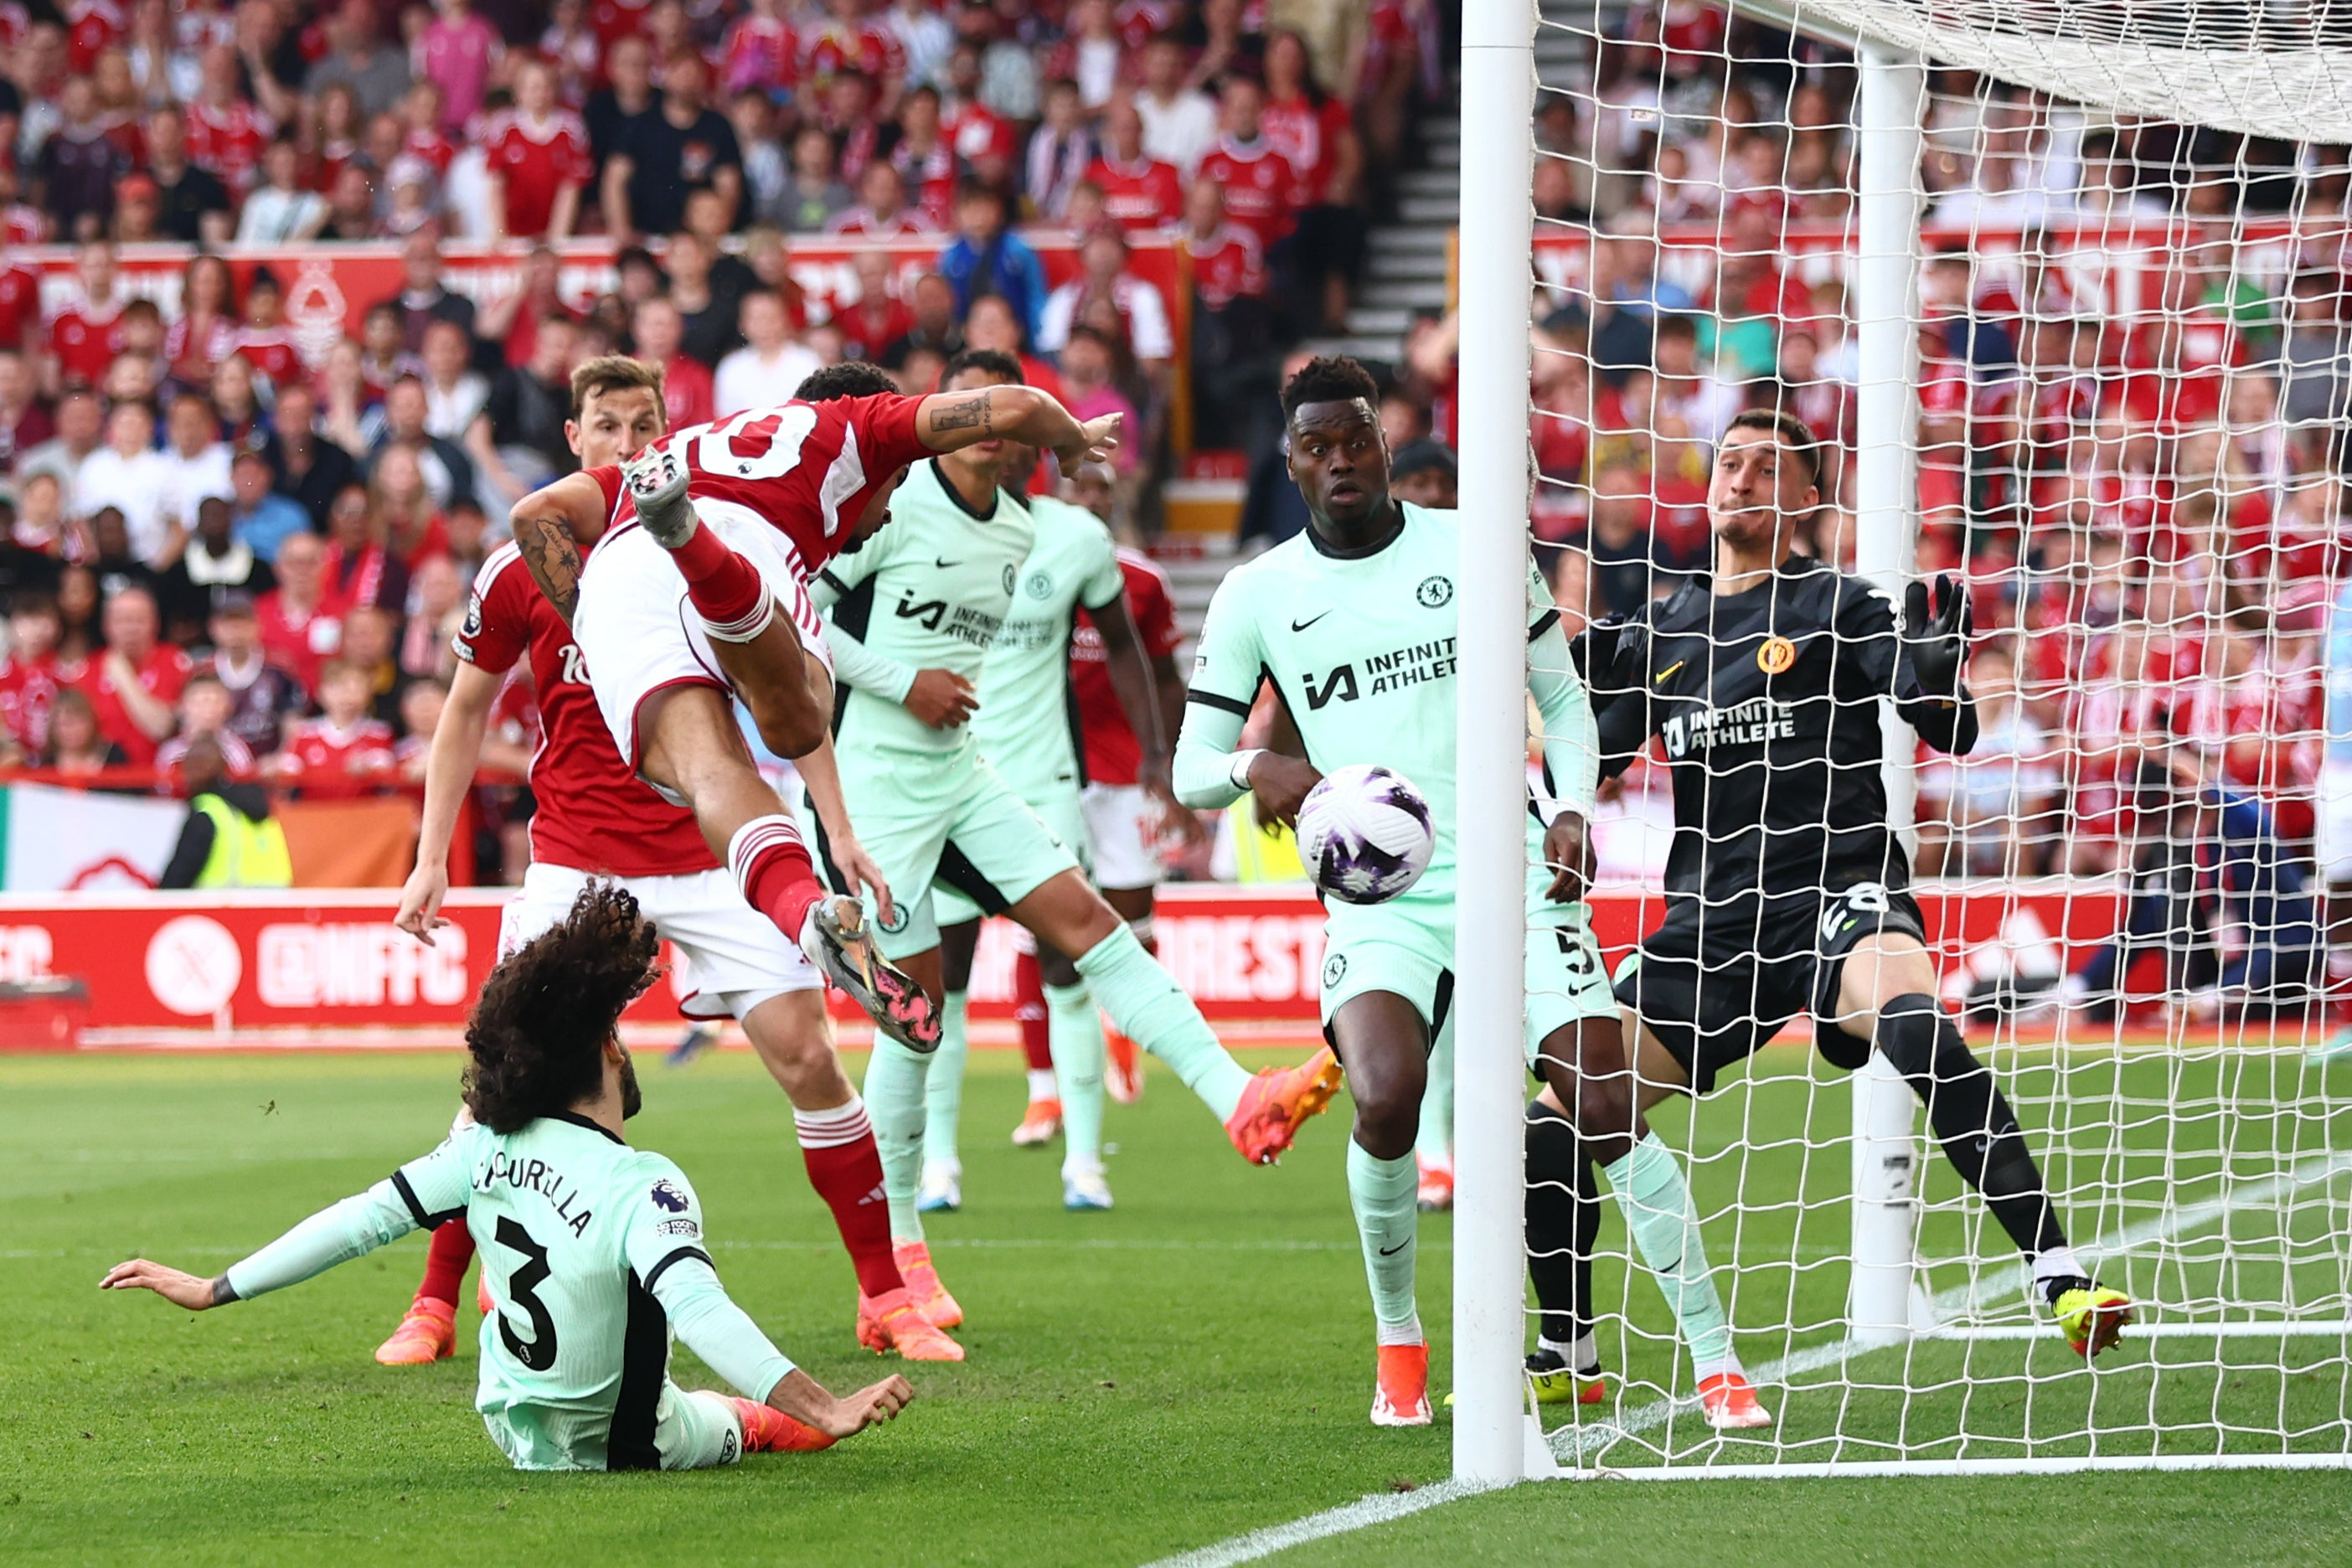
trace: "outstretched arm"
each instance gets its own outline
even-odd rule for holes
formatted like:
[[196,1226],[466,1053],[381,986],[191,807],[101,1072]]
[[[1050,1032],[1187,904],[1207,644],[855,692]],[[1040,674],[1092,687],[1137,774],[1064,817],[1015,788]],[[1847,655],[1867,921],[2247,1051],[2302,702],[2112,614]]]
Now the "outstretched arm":
[[394,923],[426,945],[436,945],[432,932],[448,924],[437,912],[448,890],[447,857],[463,802],[478,769],[490,710],[503,679],[461,658],[457,661],[444,710],[428,749],[415,865],[405,885]]
[[923,444],[935,451],[952,451],[987,440],[1011,439],[1054,452],[1066,475],[1088,461],[1108,463],[1118,445],[1122,416],[1114,414],[1081,423],[1052,395],[1031,386],[999,385],[963,392],[926,395],[917,412],[917,432]]
[[536,584],[569,625],[576,611],[582,569],[581,548],[593,544],[603,533],[608,511],[603,488],[589,472],[571,474],[527,496],[511,510],[511,527],[515,542]]

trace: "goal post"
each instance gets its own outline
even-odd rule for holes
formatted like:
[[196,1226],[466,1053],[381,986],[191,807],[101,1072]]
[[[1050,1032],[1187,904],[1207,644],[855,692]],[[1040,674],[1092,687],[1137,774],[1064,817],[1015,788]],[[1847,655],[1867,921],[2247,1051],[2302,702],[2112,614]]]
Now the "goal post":
[[[2316,692],[2352,682],[2352,658],[2331,652],[2352,540],[2346,451],[2352,383],[2313,393],[2325,321],[2352,365],[2352,175],[2336,143],[2352,142],[2352,29],[2321,7],[2140,7],[2112,0],[1730,0],[1735,16],[1786,34],[1786,58],[1761,61],[1692,5],[1612,0],[1484,0],[1463,8],[1459,337],[1461,808],[1455,1026],[1454,1475],[1473,1487],[1538,1477],[2063,1473],[2086,1468],[2352,1468],[2352,1070],[2313,1048],[2334,1029],[2323,917],[2284,912],[2319,899],[2327,867],[2318,757],[2334,749]],[[1697,1420],[1693,1365],[1613,1204],[1605,1203],[1593,1293],[1609,1396],[1597,1409],[1538,1407],[1521,1365],[1528,1342],[1522,1036],[1528,647],[1519,629],[1529,529],[1570,611],[1619,609],[1705,552],[1703,458],[1733,409],[1794,410],[1838,452],[1805,542],[1894,600],[1923,574],[1957,574],[1979,606],[1975,650],[2001,703],[1992,751],[1964,762],[1926,758],[1890,700],[1880,701],[1887,820],[1920,855],[1916,880],[1948,1007],[2011,1106],[2085,1272],[2129,1291],[2140,1316],[2120,1350],[2088,1366],[2069,1354],[2016,1247],[1953,1166],[1910,1084],[1880,1053],[1849,1074],[1784,1051],[1726,1068],[1714,1093],[1654,1113],[1686,1176],[1738,1348],[1777,1417],[1766,1431],[1716,1435]],[[1640,921],[1596,918],[1612,957],[1656,917],[1667,802],[1661,771],[1596,830]],[[2117,963],[2084,1009],[2083,957],[2114,935]],[[2294,919],[2309,927],[2299,982],[2284,958]]]

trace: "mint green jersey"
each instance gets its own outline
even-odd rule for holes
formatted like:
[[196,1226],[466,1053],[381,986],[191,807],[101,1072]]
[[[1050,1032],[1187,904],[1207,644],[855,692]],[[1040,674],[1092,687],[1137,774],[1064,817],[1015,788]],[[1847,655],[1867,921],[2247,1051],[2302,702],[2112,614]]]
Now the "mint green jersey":
[[481,1321],[477,1405],[521,1468],[656,1468],[656,1415],[666,1386],[673,1326],[710,1367],[751,1399],[761,1400],[793,1366],[721,1289],[706,1247],[699,1202],[687,1176],[667,1156],[634,1148],[585,1118],[541,1118],[508,1135],[471,1123],[373,1188],[319,1214],[227,1272],[239,1299],[288,1286],[405,1234],[462,1216],[477,1245],[496,1309]]
[[[1457,578],[1461,544],[1455,514],[1399,502],[1403,525],[1397,536],[1371,554],[1351,557],[1331,553],[1310,528],[1226,574],[1213,595],[1198,649],[1179,756],[1179,790],[1189,804],[1217,807],[1238,796],[1222,771],[1263,681],[1270,681],[1291,715],[1310,762],[1322,772],[1358,763],[1383,765],[1409,777],[1429,802],[1437,839],[1431,864],[1411,895],[1417,900],[1451,900],[1456,864]],[[1576,776],[1554,784],[1562,800],[1589,812],[1596,745],[1590,709],[1568,663],[1550,595],[1530,563],[1527,614],[1530,642],[1543,639],[1531,660],[1530,685],[1547,716],[1547,754],[1576,755]]]
[[[1035,527],[1022,502],[999,490],[984,513],[967,507],[933,459],[912,467],[890,502],[890,521],[856,551],[835,558],[809,585],[833,627],[840,687],[835,735],[845,769],[853,757],[880,752],[953,759],[973,746],[971,725],[933,729],[914,717],[899,702],[915,670],[944,668],[979,686],[985,660],[1013,605],[1021,567],[1030,552]],[[878,667],[894,676],[878,690],[863,673]]]
[[972,727],[974,740],[999,773],[1024,799],[1035,805],[1058,794],[1076,795],[1082,784],[1069,679],[1069,653],[1077,608],[1103,609],[1122,597],[1125,581],[1110,531],[1089,511],[1055,499],[1039,497],[1026,502],[1034,524],[1034,540],[1018,575],[1012,608],[984,664]]

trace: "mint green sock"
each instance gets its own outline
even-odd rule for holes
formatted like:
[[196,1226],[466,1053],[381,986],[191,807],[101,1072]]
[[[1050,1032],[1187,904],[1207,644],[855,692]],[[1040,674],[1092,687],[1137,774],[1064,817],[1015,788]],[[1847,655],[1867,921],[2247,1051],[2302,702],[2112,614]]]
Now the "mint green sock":
[[1418,1182],[1415,1160],[1409,1154],[1390,1161],[1377,1158],[1350,1138],[1347,1156],[1348,1186],[1360,1234],[1381,1343],[1414,1342],[1419,1336],[1401,1337],[1418,1327],[1414,1286],[1418,1216],[1416,1200]]
[[1646,1133],[1626,1156],[1601,1168],[1625,1215],[1632,1237],[1666,1299],[1692,1355],[1697,1376],[1705,1377],[1736,1363],[1729,1324],[1713,1281],[1695,1206],[1679,1163],[1654,1133]]
[[1065,1163],[1099,1163],[1105,1099],[1106,1038],[1091,990],[1083,984],[1068,987],[1045,985],[1054,1069],[1064,1114]]
[[940,1015],[942,1037],[928,1068],[923,1158],[928,1161],[953,1161],[959,1158],[957,1132],[968,1053],[967,1018],[968,991],[950,991],[945,994]]
[[1192,1001],[1140,944],[1129,928],[1123,923],[1075,963],[1102,1009],[1123,1034],[1160,1059],[1212,1110],[1221,1122],[1233,1116],[1252,1076],[1230,1057]]
[[921,1240],[925,1235],[916,1206],[925,1142],[926,1099],[925,1080],[930,1059],[877,1034],[862,1091],[880,1153],[893,1240]]
[[1421,1108],[1415,1152],[1422,1161],[1450,1165],[1454,1144],[1454,1072],[1453,1031],[1450,1025],[1440,1031],[1428,1061],[1426,1088]]

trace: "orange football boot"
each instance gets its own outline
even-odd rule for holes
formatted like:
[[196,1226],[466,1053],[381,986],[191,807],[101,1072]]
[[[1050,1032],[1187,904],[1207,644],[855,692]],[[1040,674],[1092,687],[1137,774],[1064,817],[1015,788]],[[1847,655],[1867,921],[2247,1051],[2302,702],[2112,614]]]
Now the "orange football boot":
[[1116,1029],[1106,1029],[1107,1053],[1105,1084],[1109,1099],[1118,1104],[1133,1104],[1139,1100],[1143,1090],[1143,1071],[1141,1058],[1134,1040]]
[[945,1288],[929,1254],[927,1241],[895,1241],[894,1258],[914,1306],[936,1328],[946,1331],[961,1324],[964,1318],[960,1305]]
[[965,1350],[929,1320],[916,1304],[909,1289],[904,1286],[877,1297],[859,1297],[856,1333],[861,1343],[879,1354],[894,1349],[906,1360],[927,1362],[961,1362],[965,1357]]
[[731,1401],[742,1424],[743,1452],[816,1452],[832,1447],[836,1439],[769,1405],[737,1397]]
[[1254,1077],[1232,1116],[1224,1123],[1229,1138],[1244,1159],[1258,1164],[1273,1164],[1289,1147],[1300,1124],[1327,1108],[1343,1080],[1342,1070],[1332,1049],[1325,1046],[1299,1066],[1289,1069],[1265,1068]]
[[1050,1143],[1062,1131],[1063,1105],[1057,1098],[1049,1098],[1029,1101],[1024,1119],[1012,1134],[1013,1144],[1022,1147],[1038,1147]]
[[1773,1416],[1760,1405],[1754,1388],[1741,1371],[1717,1373],[1700,1380],[1698,1390],[1701,1406],[1708,1424],[1717,1430],[1736,1430],[1765,1427],[1772,1425]]
[[428,1297],[415,1299],[394,1332],[374,1352],[375,1361],[384,1365],[423,1365],[455,1355],[455,1309],[450,1303]]
[[1378,1345],[1376,1392],[1370,1416],[1375,1426],[1402,1427],[1429,1426],[1433,1418],[1427,1394],[1428,1352],[1426,1344]]

